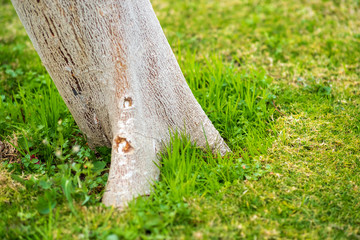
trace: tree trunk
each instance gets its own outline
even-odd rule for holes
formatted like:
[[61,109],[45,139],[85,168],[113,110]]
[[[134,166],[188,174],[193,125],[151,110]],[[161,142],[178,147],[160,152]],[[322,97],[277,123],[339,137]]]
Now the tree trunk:
[[214,150],[224,154],[230,150],[197,102],[187,84],[179,66],[152,8],[149,0],[28,0],[11,0],[36,50],[80,128],[86,135],[91,146],[112,146],[112,157],[109,177],[103,201],[106,205],[122,206],[135,196],[148,194],[151,188],[151,182],[158,178],[159,170],[155,164],[158,153],[169,139],[169,130],[186,131],[197,145],[205,148],[207,144]]

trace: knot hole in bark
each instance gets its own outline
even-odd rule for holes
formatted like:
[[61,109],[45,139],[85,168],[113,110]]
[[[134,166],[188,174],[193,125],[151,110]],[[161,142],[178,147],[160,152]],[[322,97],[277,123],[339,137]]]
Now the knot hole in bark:
[[132,98],[130,97],[125,97],[124,100],[124,108],[128,108],[132,106]]
[[121,152],[127,153],[131,153],[134,149],[126,139],[119,136],[117,136],[114,141],[115,143],[115,144],[117,151],[118,152],[123,151]]

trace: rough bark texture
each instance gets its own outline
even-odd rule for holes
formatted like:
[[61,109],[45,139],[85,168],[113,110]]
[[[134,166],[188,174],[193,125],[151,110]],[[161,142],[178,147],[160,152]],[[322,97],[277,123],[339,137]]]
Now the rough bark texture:
[[11,0],[36,50],[80,128],[87,136],[91,146],[112,146],[112,158],[109,178],[103,200],[106,205],[122,206],[135,196],[149,193],[151,181],[156,180],[160,173],[154,162],[157,158],[157,154],[169,139],[169,129],[181,131],[185,130],[199,146],[206,146],[206,139],[211,148],[225,154],[229,149],[195,99],[185,80],[180,68],[151,6],[149,0]]

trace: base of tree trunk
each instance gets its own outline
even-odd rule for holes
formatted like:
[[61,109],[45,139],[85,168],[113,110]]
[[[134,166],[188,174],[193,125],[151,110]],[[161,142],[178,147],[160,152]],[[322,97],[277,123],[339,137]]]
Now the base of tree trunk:
[[159,170],[156,166],[157,155],[169,140],[169,130],[186,131],[194,142],[205,148],[209,146],[214,151],[220,151],[223,155],[230,150],[203,111],[191,92],[152,8],[149,0],[126,0],[122,1],[108,0],[103,1],[91,0],[84,1],[78,0],[71,1],[65,0],[11,0],[37,52],[81,130],[86,134],[91,146],[112,146],[112,157],[109,178],[103,200],[104,204],[122,207],[135,196],[149,194],[152,182],[158,179]]

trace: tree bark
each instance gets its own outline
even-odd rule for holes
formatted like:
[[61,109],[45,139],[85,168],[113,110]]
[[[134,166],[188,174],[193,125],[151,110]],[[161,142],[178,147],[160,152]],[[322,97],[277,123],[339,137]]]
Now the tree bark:
[[158,179],[159,170],[156,166],[157,154],[169,140],[169,130],[186,131],[197,145],[204,147],[208,145],[214,150],[224,154],[230,150],[197,102],[187,84],[179,66],[152,8],[150,0],[12,0],[14,7],[43,63],[56,85],[60,93],[81,130],[85,133],[91,146],[112,146],[112,157],[109,178],[103,198],[105,204],[120,207],[136,196],[149,194],[151,187],[151,182]]

